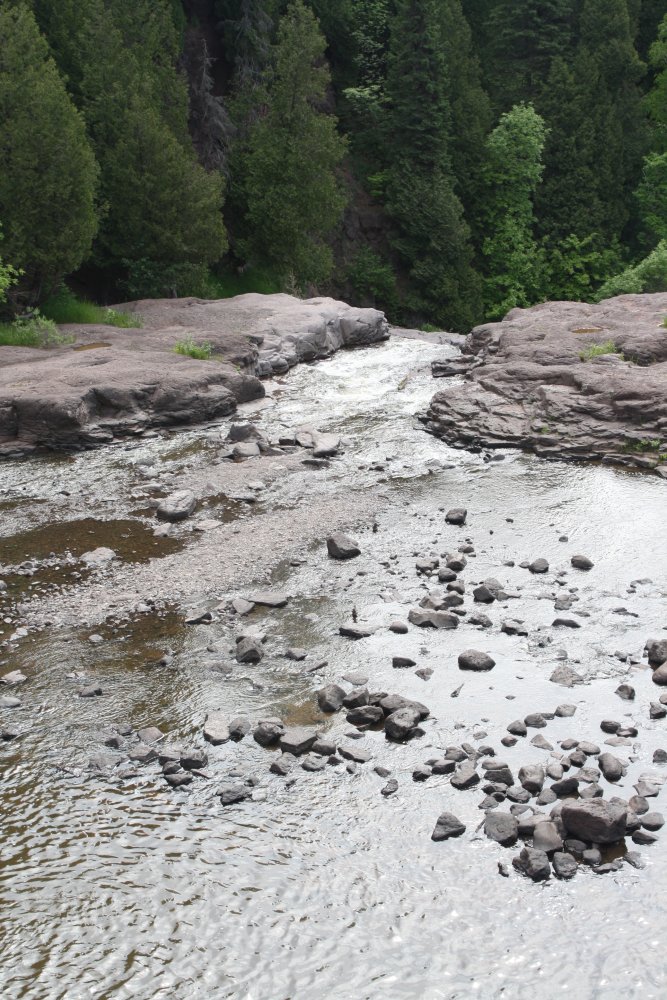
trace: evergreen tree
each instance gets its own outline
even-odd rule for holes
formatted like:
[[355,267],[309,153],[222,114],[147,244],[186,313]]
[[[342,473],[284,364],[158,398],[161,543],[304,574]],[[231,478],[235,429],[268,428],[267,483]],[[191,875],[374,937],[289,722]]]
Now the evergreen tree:
[[390,110],[390,162],[387,174],[387,208],[395,228],[394,245],[408,270],[413,288],[405,303],[408,312],[457,329],[468,329],[476,317],[477,278],[472,268],[472,246],[460,199],[456,196],[449,146],[452,112],[447,96],[449,84],[445,64],[439,10],[436,0],[401,0],[392,27],[387,92]]
[[500,319],[513,307],[531,305],[540,298],[544,279],[544,268],[535,237],[534,197],[542,175],[542,155],[546,134],[544,122],[531,105],[518,105],[502,116],[498,125],[488,138],[487,147],[485,218],[487,233],[483,246],[487,274],[484,291],[487,316]]
[[667,13],[660,24],[657,37],[650,49],[650,64],[654,74],[652,86],[645,100],[645,106],[649,116],[651,127],[651,143],[654,149],[663,152],[667,152]]
[[0,217],[3,221],[5,239],[3,249],[13,264],[24,272],[18,290],[32,303],[54,289],[65,275],[76,269],[89,251],[97,226],[95,203],[97,167],[86,137],[84,122],[72,103],[32,13],[22,4],[0,10],[0,120],[2,124],[2,140],[0,144]]
[[244,237],[239,243],[240,251],[254,264],[270,268],[285,282],[293,277],[299,285],[323,282],[330,276],[333,264],[332,253],[326,239],[340,219],[346,201],[335,171],[345,152],[345,141],[336,133],[336,119],[318,110],[324,100],[329,80],[328,68],[323,61],[325,42],[313,13],[299,0],[293,0],[280,23],[272,78],[266,97],[266,114],[251,127],[247,153],[241,162],[246,204]]

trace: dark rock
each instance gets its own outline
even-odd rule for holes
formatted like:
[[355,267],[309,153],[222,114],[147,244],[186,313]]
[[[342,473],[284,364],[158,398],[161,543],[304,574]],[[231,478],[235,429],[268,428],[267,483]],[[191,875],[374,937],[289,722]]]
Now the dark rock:
[[563,823],[568,834],[589,841],[602,844],[613,843],[623,838],[626,832],[627,808],[619,804],[607,802],[597,799],[587,801],[569,801],[564,802],[561,814]]
[[645,829],[651,831],[657,831],[663,827],[665,820],[661,813],[657,812],[646,812],[641,818],[641,826]]
[[430,714],[428,708],[420,702],[414,700],[408,699],[396,694],[388,695],[383,695],[377,700],[387,717],[402,708],[409,708],[415,710],[418,714],[420,720],[427,718]]
[[527,734],[527,726],[522,720],[516,720],[510,724],[506,727],[509,733],[515,736],[520,736],[525,737]]
[[230,737],[233,741],[238,742],[244,738],[251,730],[251,722],[245,717],[238,717],[229,722],[229,733]]
[[229,783],[222,786],[219,793],[222,805],[231,805],[249,799],[252,794],[251,788],[246,785],[235,783]]
[[271,773],[281,776],[286,776],[291,769],[291,763],[283,757],[280,757],[272,762],[269,769]]
[[664,663],[653,671],[652,678],[653,682],[657,685],[663,686],[667,685],[667,663]]
[[369,705],[369,692],[367,688],[358,688],[343,696],[343,704],[347,709],[352,709]]
[[533,847],[546,853],[562,850],[563,845],[563,841],[556,824],[550,821],[544,821],[537,824],[534,829],[533,836]]
[[667,705],[657,702],[651,702],[649,714],[651,719],[656,720],[667,716]]
[[601,861],[601,852],[596,848],[588,848],[583,851],[581,856],[583,864],[593,867],[600,865]]
[[330,557],[337,560],[348,560],[356,557],[360,555],[360,549],[357,543],[341,532],[336,532],[327,538],[327,550]]
[[479,613],[474,613],[467,619],[469,624],[478,626],[484,628],[488,628],[492,627],[492,621],[487,615]]
[[648,640],[645,646],[649,664],[652,667],[658,667],[667,662],[667,639],[662,640]]
[[386,797],[388,797],[396,793],[398,789],[398,780],[391,778],[381,790],[381,794]]
[[495,661],[488,654],[476,650],[468,649],[459,654],[458,659],[459,669],[478,672],[491,670],[495,665]]
[[356,640],[367,638],[374,634],[375,629],[369,626],[350,621],[345,623],[339,627],[339,632],[341,636]]
[[371,752],[354,746],[341,746],[338,750],[341,757],[356,763],[367,763],[372,757]]
[[416,709],[409,707],[405,707],[399,709],[386,717],[385,723],[385,731],[387,738],[396,741],[403,741],[409,738],[417,726],[420,719],[420,714]]
[[451,785],[459,790],[464,790],[473,787],[479,783],[480,779],[479,775],[476,771],[473,764],[467,762],[462,765],[451,778]]
[[208,762],[208,755],[202,750],[193,748],[183,752],[180,758],[180,765],[186,770],[199,770],[207,766]]
[[431,767],[427,765],[419,765],[413,770],[412,775],[413,780],[417,782],[421,782],[426,780],[431,777],[433,772]]
[[90,698],[95,697],[102,696],[103,692],[102,688],[98,686],[90,686],[79,690],[79,698]]
[[576,712],[576,706],[569,704],[562,704],[557,707],[554,714],[558,717],[572,717]]
[[553,863],[553,867],[554,873],[558,878],[566,880],[573,878],[576,874],[578,866],[575,859],[571,854],[564,852],[558,851],[554,854]]
[[311,752],[318,755],[329,757],[335,755],[337,750],[336,744],[332,741],[320,736],[316,739],[311,748]]
[[360,727],[366,727],[371,726],[384,720],[384,712],[379,706],[363,705],[349,711],[346,716],[347,721],[353,725]]
[[533,794],[539,794],[544,784],[545,774],[543,767],[540,765],[527,765],[520,768],[518,775],[519,782],[526,790]]
[[539,713],[531,713],[524,718],[524,723],[527,728],[544,728],[547,724],[543,714]]
[[513,859],[513,865],[516,870],[535,881],[541,881],[546,880],[550,877],[551,869],[547,854],[542,851],[532,848],[524,847],[518,856]]
[[342,707],[345,696],[345,690],[336,684],[332,684],[324,687],[317,692],[318,705],[321,711],[330,713],[338,711]]
[[263,720],[257,726],[253,734],[254,740],[260,745],[265,747],[276,744],[284,731],[284,725],[278,720]]
[[658,841],[658,839],[654,834],[644,830],[637,830],[632,833],[632,842],[641,846],[648,846]]
[[303,759],[301,763],[302,769],[308,772],[317,772],[325,769],[327,765],[327,760],[322,756],[312,754],[308,754]]
[[445,521],[450,524],[460,526],[466,523],[467,511],[465,508],[453,508],[448,511],[445,516]]
[[622,762],[612,754],[605,752],[600,754],[598,762],[603,775],[608,782],[616,782],[623,776],[624,770]]
[[555,793],[558,798],[565,798],[573,795],[578,792],[579,784],[578,778],[569,776],[555,782],[551,786],[551,790]]
[[502,622],[501,627],[501,632],[510,635],[527,636],[528,632],[523,622],[515,619],[507,619]]
[[173,772],[164,774],[165,780],[170,787],[174,788],[183,787],[193,782],[193,775],[187,770],[178,770]]
[[455,816],[448,812],[443,812],[438,818],[431,837],[432,841],[442,841],[454,837],[459,837],[465,832],[466,828],[464,824]]
[[593,563],[587,556],[575,554],[571,558],[571,565],[578,569],[587,571],[593,568]]
[[394,656],[392,659],[392,667],[396,669],[410,668],[411,667],[416,666],[416,662],[410,658],[405,656]]
[[496,599],[495,594],[486,586],[483,584],[473,589],[473,598],[475,602],[489,604],[493,603]]
[[486,837],[506,847],[514,845],[518,838],[518,821],[514,815],[497,811],[492,811],[487,814],[484,825],[484,830]]
[[561,617],[557,617],[552,623],[552,627],[564,627],[573,629],[577,629],[581,627],[581,623],[580,623],[573,619]]
[[434,775],[450,774],[454,772],[456,766],[454,761],[444,758],[438,758],[432,765],[432,771]]
[[390,631],[396,634],[407,634],[408,630],[408,626],[405,622],[398,620],[392,620],[388,627]]
[[454,629],[458,627],[459,621],[458,617],[454,614],[443,611],[426,610],[419,608],[412,608],[408,615],[408,619],[411,623],[420,627],[429,627],[437,629]]
[[251,637],[244,637],[236,644],[236,660],[240,663],[259,663],[263,658],[264,652],[260,641]]
[[623,700],[634,700],[635,696],[635,689],[630,685],[626,683],[622,683],[615,691],[615,694]]
[[531,573],[536,574],[543,574],[549,571],[549,565],[547,560],[543,558],[538,558],[529,564],[528,568]]

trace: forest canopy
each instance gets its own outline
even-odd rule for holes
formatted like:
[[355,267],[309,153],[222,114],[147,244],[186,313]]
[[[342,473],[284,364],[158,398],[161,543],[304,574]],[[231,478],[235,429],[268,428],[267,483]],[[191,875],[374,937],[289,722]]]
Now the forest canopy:
[[547,299],[595,299],[607,294],[667,288],[667,0],[254,0],[5,0],[0,9],[0,201],[2,309],[16,313],[42,304],[67,285],[103,302],[150,296],[193,295],[216,297],[250,290],[332,294],[385,309],[395,323],[468,330],[477,322]]

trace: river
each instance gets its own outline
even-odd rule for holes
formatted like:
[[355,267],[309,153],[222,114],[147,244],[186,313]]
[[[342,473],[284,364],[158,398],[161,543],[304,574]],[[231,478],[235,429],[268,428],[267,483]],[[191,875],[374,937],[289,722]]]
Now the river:
[[[504,849],[483,835],[480,788],[456,792],[445,775],[414,783],[413,767],[461,742],[492,745],[511,768],[551,758],[525,738],[509,749],[499,745],[511,720],[567,702],[577,706],[574,717],[552,719],[542,732],[553,745],[568,737],[604,742],[600,721],[608,717],[638,726],[639,737],[612,751],[628,763],[627,775],[604,795],[629,797],[640,774],[667,775],[667,767],[651,764],[654,750],[667,747],[667,720],[649,720],[649,702],[658,698],[646,666],[623,663],[616,651],[640,658],[645,639],[664,637],[667,584],[667,513],[664,481],[603,466],[550,463],[512,451],[494,457],[454,450],[424,433],[415,419],[434,391],[429,362],[452,350],[406,339],[344,353],[270,383],[268,403],[246,413],[270,437],[309,422],[346,438],[345,452],[326,468],[296,467],[267,481],[259,503],[245,508],[228,501],[219,509],[249,547],[272,509],[303,523],[340,496],[351,508],[350,529],[363,555],[349,564],[328,560],[321,540],[295,548],[272,569],[271,581],[292,597],[286,609],[257,609],[244,621],[267,631],[266,656],[258,666],[234,665],[226,653],[239,626],[223,613],[211,623],[188,627],[171,597],[160,611],[103,623],[73,624],[58,609],[86,601],[87,578],[80,564],[9,576],[7,601],[19,601],[36,585],[36,603],[4,615],[0,673],[21,668],[29,680],[17,690],[21,709],[0,708],[0,725],[21,723],[22,738],[0,745],[2,837],[0,872],[2,997],[35,1000],[227,1000],[434,1000],[663,998],[667,990],[662,932],[667,918],[667,837],[640,849],[647,866],[600,875],[582,866],[573,881],[533,884],[510,869],[517,848]],[[0,565],[111,543],[138,574],[169,565],[169,593],[190,534],[154,540],[151,515],[137,498],[137,463],[203,477],[228,423],[88,453],[0,464]],[[207,775],[181,791],[168,789],[155,763],[127,778],[103,740],[113,724],[157,725],[171,740],[200,746],[204,712],[214,706],[255,719],[276,714],[294,725],[321,722],[313,692],[353,669],[369,676],[369,686],[424,701],[431,711],[424,737],[399,746],[371,730],[358,742],[373,751],[372,763],[307,773],[295,765],[293,782],[268,772],[276,753],[246,739],[208,748]],[[386,629],[434,586],[415,573],[415,558],[453,551],[467,537],[476,547],[463,574],[469,612],[471,584],[493,574],[520,597],[482,609],[495,623],[486,631],[465,623],[453,633],[416,629],[398,636]],[[252,800],[223,808],[215,791],[234,769],[256,780]],[[581,629],[553,629],[553,595],[576,586]],[[454,812],[468,826],[464,837],[437,844],[429,838],[441,811]],[[461,673],[457,653],[474,646],[497,660],[489,674]],[[564,655],[586,683],[569,690],[548,679]],[[378,631],[356,643],[337,632],[353,613]],[[80,699],[70,674],[91,676],[105,691],[100,698]],[[434,672],[429,680],[392,667],[392,655],[408,656]],[[400,783],[398,795],[383,799],[375,764],[389,768]],[[350,728],[340,713],[323,721],[328,736],[343,742]],[[41,595],[54,626],[31,628],[31,614]],[[507,617],[525,620],[528,637],[504,635],[498,624]],[[217,601],[253,590],[228,585],[221,590],[189,588]],[[444,511],[459,505],[469,509],[464,529],[444,524]],[[518,564],[540,556],[550,561],[550,574],[535,577]],[[613,693],[620,682],[633,683],[637,698],[627,703]],[[569,567],[576,551],[595,562],[588,574]],[[309,651],[303,665],[282,656],[289,645]],[[168,646],[176,655],[166,667],[156,661]],[[304,668],[320,659],[329,664],[314,674]],[[105,754],[93,773],[87,762]],[[114,495],[113,519],[104,505]],[[226,656],[232,670],[215,668]]]

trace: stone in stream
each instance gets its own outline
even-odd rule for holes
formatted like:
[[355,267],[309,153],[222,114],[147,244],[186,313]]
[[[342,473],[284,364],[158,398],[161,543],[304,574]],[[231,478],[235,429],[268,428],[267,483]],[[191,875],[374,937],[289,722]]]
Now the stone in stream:
[[421,558],[416,561],[415,567],[416,567],[418,573],[425,574],[430,573],[437,569],[439,565],[439,558]]
[[131,748],[129,752],[129,759],[143,764],[151,762],[158,759],[158,755],[154,748],[144,743],[138,743]]
[[20,730],[16,727],[12,726],[6,726],[0,729],[0,740],[6,742],[10,742],[18,739],[21,734]]
[[578,778],[571,776],[567,776],[555,782],[550,786],[552,792],[559,798],[566,798],[575,794],[578,792],[579,784]]
[[667,663],[665,663],[653,670],[652,679],[655,684],[662,686],[667,685]]
[[283,757],[282,757],[272,762],[269,769],[271,773],[281,776],[286,776],[291,769],[291,763]]
[[345,695],[345,690],[338,685],[334,684],[330,684],[320,689],[317,693],[318,704],[321,711],[329,713],[335,712],[341,709]]
[[221,711],[212,711],[207,713],[205,720],[203,731],[204,740],[214,745],[220,745],[229,741],[230,737],[230,731],[226,716]]
[[586,571],[592,569],[594,564],[587,556],[576,554],[571,557],[571,565],[578,569]]
[[486,837],[506,847],[513,846],[516,842],[518,838],[518,821],[516,817],[510,814],[497,811],[492,811],[487,814],[484,824],[484,832]]
[[416,661],[406,656],[393,656],[392,661],[392,667],[396,669],[401,669],[408,668],[416,666]]
[[454,772],[456,765],[455,761],[445,758],[437,758],[431,766],[433,774],[437,775],[450,774]]
[[385,797],[388,797],[396,793],[398,789],[398,781],[392,777],[381,790],[381,794]]
[[644,869],[646,865],[639,852],[629,851],[623,856],[623,861],[628,864],[637,869]]
[[0,677],[0,684],[4,684],[10,686],[14,686],[22,684],[27,681],[27,676],[23,674],[20,670],[14,670]]
[[89,698],[98,697],[103,695],[103,689],[99,686],[93,685],[85,688],[80,689],[78,693],[80,698]]
[[258,663],[263,659],[264,653],[261,642],[257,639],[250,636],[246,636],[237,642],[235,656],[238,663],[249,663],[253,664]]
[[570,853],[558,851],[554,854],[553,863],[554,874],[561,879],[571,879],[576,875],[578,866],[576,861]]
[[507,731],[511,734],[515,736],[524,737],[527,735],[527,727],[525,723],[521,720],[516,720],[507,726]]
[[345,695],[343,699],[343,704],[346,708],[351,709],[357,708],[363,706],[369,705],[369,694],[368,689],[364,687],[365,688],[359,688]]
[[250,720],[246,717],[235,717],[229,724],[229,733],[230,737],[233,741],[238,742],[244,738],[251,730],[251,725]]
[[180,765],[186,770],[200,770],[208,765],[208,756],[203,750],[195,748],[183,751],[180,758]]
[[473,589],[473,598],[476,603],[492,604],[496,599],[496,595],[485,585],[483,584]]
[[528,631],[523,622],[519,620],[511,619],[503,621],[501,625],[501,632],[509,635],[526,636],[528,635]]
[[560,851],[563,847],[563,841],[556,824],[549,820],[545,820],[536,824],[533,833],[533,847],[546,853],[549,854],[555,851]]
[[656,842],[658,838],[652,833],[642,830],[637,830],[632,833],[632,841],[636,844],[644,846],[650,845]]
[[544,715],[540,713],[531,713],[524,718],[524,723],[526,727],[533,728],[542,728],[546,727],[546,721]]
[[340,532],[336,532],[327,538],[326,544],[329,557],[338,560],[348,560],[359,556],[361,551],[357,543],[346,535]]
[[459,526],[464,525],[467,517],[467,510],[464,508],[452,508],[446,513],[445,518],[446,523]]
[[324,770],[327,765],[327,761],[324,757],[312,754],[307,754],[303,759],[301,763],[302,769],[308,772],[315,772]]
[[635,689],[629,684],[623,683],[613,692],[620,698],[627,701],[635,699]]
[[281,750],[285,753],[289,753],[295,756],[299,756],[309,751],[317,739],[319,735],[318,731],[302,727],[291,727],[284,730],[279,739],[279,745]]
[[340,635],[354,640],[358,640],[372,636],[376,632],[374,628],[350,621],[340,626],[339,631]]
[[420,719],[420,713],[415,708],[409,707],[400,708],[385,718],[385,732],[388,739],[398,742],[403,741],[409,738],[416,728]]
[[646,812],[641,818],[641,826],[650,831],[656,831],[662,828],[665,821],[663,815],[658,812]]
[[645,647],[650,667],[658,667],[667,662],[667,640],[648,640]]
[[559,664],[554,670],[550,676],[549,680],[553,683],[570,688],[576,685],[584,683],[584,677],[567,664]]
[[137,736],[142,743],[151,744],[160,740],[164,735],[158,727],[150,726],[141,729],[137,731]]
[[253,736],[256,742],[260,745],[265,747],[276,744],[284,731],[284,725],[279,719],[268,719],[260,721],[255,729]]
[[368,681],[368,676],[359,671],[343,674],[343,680],[355,686],[365,686]]
[[341,440],[339,436],[334,434],[322,434],[318,433],[313,436],[313,449],[312,453],[315,458],[325,458],[334,456],[338,453],[341,446]]
[[627,806],[597,799],[582,801],[569,800],[564,802],[561,814],[562,821],[568,834],[583,840],[599,844],[605,844],[617,842],[625,836],[628,811]]
[[541,749],[548,751],[552,751],[554,748],[552,744],[544,738],[543,734],[537,734],[530,740],[531,744]]
[[561,627],[573,629],[577,629],[581,627],[581,624],[572,618],[556,617],[552,623],[552,627]]
[[457,573],[452,569],[448,567],[441,567],[438,572],[438,578],[439,582],[444,583],[448,583],[457,580]]
[[243,598],[236,598],[231,601],[230,606],[239,616],[243,616],[251,612],[255,605]]
[[333,741],[320,736],[316,739],[311,748],[311,752],[317,755],[329,757],[335,755],[337,751],[337,746]]
[[342,746],[338,748],[339,756],[356,763],[367,763],[372,757],[371,752],[354,746]]
[[659,702],[650,702],[649,714],[650,718],[655,720],[663,718],[667,715],[667,705]]
[[194,493],[189,490],[179,490],[160,501],[156,511],[157,517],[162,520],[173,522],[184,520],[192,514],[196,506],[196,498]]
[[205,608],[201,608],[190,613],[184,620],[186,625],[194,625],[211,622],[214,619],[211,611]]
[[166,782],[170,787],[175,788],[182,787],[191,784],[193,780],[193,776],[188,770],[178,770],[163,774]]
[[432,776],[433,772],[431,766],[425,765],[419,765],[413,770],[412,775],[413,780],[417,782],[421,782],[426,780]]
[[430,679],[434,672],[432,668],[429,667],[419,668],[419,669],[415,671],[415,675],[421,679],[425,681]]
[[118,558],[116,553],[112,549],[105,547],[99,547],[81,555],[80,560],[90,566],[102,566],[107,564],[113,560]]
[[543,574],[548,572],[549,568],[549,564],[547,560],[543,558],[539,558],[531,562],[527,567],[532,574]]
[[461,553],[455,553],[453,554],[448,554],[446,560],[447,568],[457,573],[461,572],[467,564],[466,556]]
[[459,620],[456,615],[443,611],[426,610],[419,608],[414,608],[409,611],[408,618],[409,622],[420,627],[431,627],[437,629],[454,629],[458,627]]
[[605,752],[599,755],[598,762],[603,775],[607,781],[612,782],[618,781],[623,777],[624,771],[624,767],[621,761],[611,753]]
[[464,790],[473,787],[479,783],[480,777],[472,763],[466,762],[461,765],[451,779],[451,785],[458,790]]
[[295,662],[303,662],[307,656],[307,650],[297,647],[289,647],[285,653],[285,658]]
[[561,718],[567,718],[571,717],[575,714],[577,709],[575,705],[567,704],[562,704],[557,707],[555,711],[555,716]]
[[460,670],[468,670],[478,672],[491,670],[495,665],[495,660],[487,654],[480,651],[469,649],[459,654],[458,659],[458,665]]
[[437,842],[461,836],[465,832],[466,828],[464,824],[454,815],[448,812],[443,812],[438,818],[435,827],[431,836],[432,840]]
[[549,879],[551,873],[551,869],[548,856],[545,852],[532,848],[524,847],[518,856],[513,859],[513,865],[516,870],[535,881],[543,881]]
[[352,709],[346,714],[346,720],[353,725],[360,727],[368,727],[383,721],[384,717],[383,711],[379,706],[367,705],[363,705]]
[[252,796],[252,791],[250,787],[237,783],[226,783],[220,789],[219,794],[222,805],[231,805],[248,799]]
[[392,620],[389,624],[388,628],[392,633],[397,634],[408,634],[408,624],[400,620]]
[[528,765],[521,767],[518,773],[518,778],[521,785],[528,791],[533,794],[539,794],[544,784],[545,774],[543,767],[538,764],[534,765]]
[[287,595],[279,591],[272,592],[268,591],[258,591],[248,596],[247,600],[253,604],[274,608],[281,608],[287,605],[289,598]]
[[0,698],[0,708],[17,708],[21,707],[21,700],[15,697],[5,696]]
[[388,695],[382,694],[382,697],[374,696],[373,703],[379,703],[383,710],[386,716],[388,716],[403,708],[409,708],[416,711],[420,720],[427,718],[430,713],[428,708],[418,701],[405,698],[403,696],[395,694]]

